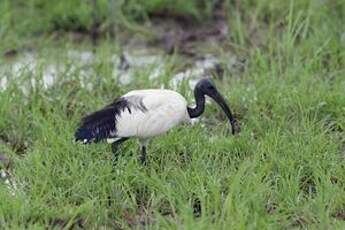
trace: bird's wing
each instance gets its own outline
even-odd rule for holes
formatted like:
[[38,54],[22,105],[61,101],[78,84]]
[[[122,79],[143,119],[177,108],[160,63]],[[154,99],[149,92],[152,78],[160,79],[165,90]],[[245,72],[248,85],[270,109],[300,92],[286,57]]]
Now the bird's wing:
[[106,139],[121,137],[128,137],[137,136],[141,137],[148,136],[154,136],[167,131],[169,129],[177,124],[182,120],[186,118],[186,101],[181,95],[176,92],[168,90],[140,90],[136,91],[132,91],[117,99],[114,102],[100,110],[93,113],[83,118],[80,125],[75,134],[76,141],[83,141],[84,143],[95,142]]
[[87,143],[94,141],[95,142],[108,138],[112,138],[116,137],[116,117],[120,115],[123,111],[128,110],[129,112],[131,108],[130,105],[126,99],[121,97],[117,99],[112,103],[98,111],[95,112],[82,118],[80,125],[75,134],[76,141],[81,141]]
[[[147,91],[141,92],[140,99],[136,99],[137,105],[131,112],[125,110],[117,119],[117,131],[119,136],[136,136],[144,138],[158,135],[165,132],[187,118],[186,102],[185,99],[179,94],[173,91],[162,90],[164,91]],[[146,110],[140,109],[139,104],[141,104]],[[134,96],[139,97],[139,93]],[[130,97],[133,97],[131,93]]]

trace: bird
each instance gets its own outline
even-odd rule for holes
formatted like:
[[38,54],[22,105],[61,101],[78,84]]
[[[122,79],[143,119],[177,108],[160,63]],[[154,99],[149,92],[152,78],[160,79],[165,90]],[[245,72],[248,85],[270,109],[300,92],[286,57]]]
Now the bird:
[[188,106],[187,101],[181,94],[175,91],[166,89],[151,89],[133,90],[116,99],[110,104],[82,118],[75,133],[75,140],[84,144],[95,143],[105,140],[112,145],[112,153],[117,157],[117,151],[120,144],[131,138],[137,138],[139,141],[141,155],[139,159],[141,164],[146,163],[147,147],[150,139],[154,137],[165,133],[179,124],[190,123],[192,118],[196,118],[203,114],[205,107],[205,96],[209,96],[221,107],[228,119],[231,126],[231,133],[234,134],[239,131],[239,126],[224,98],[218,90],[210,78],[204,78],[198,81],[194,89],[195,105],[192,107]]

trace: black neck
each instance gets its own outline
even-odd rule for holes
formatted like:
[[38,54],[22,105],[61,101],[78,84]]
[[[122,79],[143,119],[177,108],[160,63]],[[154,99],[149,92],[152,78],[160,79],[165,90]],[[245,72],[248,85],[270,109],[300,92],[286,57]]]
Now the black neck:
[[205,95],[202,91],[202,90],[197,87],[196,87],[194,91],[195,101],[196,99],[196,104],[195,108],[193,108],[187,107],[188,113],[190,117],[191,118],[195,118],[199,116],[204,112],[205,104]]

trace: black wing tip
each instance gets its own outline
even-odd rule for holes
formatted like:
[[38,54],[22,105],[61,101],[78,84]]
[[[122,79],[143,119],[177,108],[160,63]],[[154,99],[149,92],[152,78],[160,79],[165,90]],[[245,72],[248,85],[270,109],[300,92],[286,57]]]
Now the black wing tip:
[[130,106],[125,98],[120,97],[112,103],[105,107],[82,118],[78,128],[75,133],[75,141],[85,143],[85,144],[93,142],[98,142],[105,139],[114,137],[113,133],[116,133],[116,116],[126,109],[131,113]]
[[92,132],[89,130],[82,128],[78,128],[76,132],[75,133],[75,141],[78,142],[83,142],[81,143],[86,144],[91,143],[94,138],[92,136]]

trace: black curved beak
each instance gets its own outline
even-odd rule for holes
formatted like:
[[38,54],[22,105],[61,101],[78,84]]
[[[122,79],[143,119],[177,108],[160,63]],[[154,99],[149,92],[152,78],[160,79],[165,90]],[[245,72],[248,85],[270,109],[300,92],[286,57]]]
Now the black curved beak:
[[231,125],[231,131],[233,135],[235,135],[237,130],[236,129],[237,122],[235,118],[234,118],[230,109],[223,96],[215,89],[210,92],[206,93],[206,95],[207,95],[213,99],[222,109],[228,118],[229,121]]

